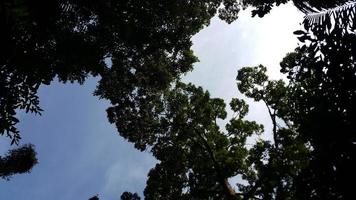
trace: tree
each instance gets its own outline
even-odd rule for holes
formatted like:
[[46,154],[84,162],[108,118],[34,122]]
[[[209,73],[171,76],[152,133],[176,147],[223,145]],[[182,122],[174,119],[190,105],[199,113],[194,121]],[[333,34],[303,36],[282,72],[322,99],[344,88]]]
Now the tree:
[[[265,66],[242,68],[239,72],[237,78],[239,91],[255,100],[264,102],[270,115],[273,126],[273,142],[259,140],[248,149],[246,145],[246,138],[260,133],[264,130],[259,124],[242,119],[248,113],[248,107],[242,100],[234,99],[231,103],[232,110],[236,112],[234,117],[226,127],[226,132],[219,129],[215,120],[226,117],[225,106],[222,100],[210,98],[208,93],[190,84],[177,83],[172,90],[165,93],[157,103],[148,109],[153,117],[148,119],[145,115],[137,115],[146,120],[145,125],[151,125],[147,132],[141,132],[140,128],[143,124],[137,125],[135,120],[127,120],[120,118],[120,123],[130,122],[132,127],[138,127],[128,134],[123,130],[119,131],[137,146],[143,149],[150,149],[153,154],[160,162],[150,171],[144,198],[151,199],[210,199],[332,199],[338,197],[348,197],[349,188],[344,178],[350,179],[352,177],[341,177],[345,173],[352,175],[352,163],[337,163],[340,158],[332,155],[338,155],[341,149],[343,154],[348,156],[345,162],[353,158],[353,152],[349,148],[343,136],[333,135],[333,141],[328,140],[328,131],[323,126],[329,127],[332,134],[336,128],[349,128],[344,124],[339,124],[338,120],[344,120],[335,111],[324,108],[326,102],[334,106],[334,102],[330,102],[332,96],[323,90],[317,91],[314,85],[321,89],[317,78],[307,73],[307,77],[299,79],[294,79],[287,85],[281,81],[268,80]],[[300,71],[301,63],[306,61],[298,56],[311,54],[290,53],[281,63],[282,69],[295,69],[287,71],[292,75],[298,76],[306,70]],[[240,175],[248,184],[238,184],[238,192],[233,189],[227,179]],[[327,147],[332,147],[335,152],[322,152]],[[116,122],[119,117],[112,114],[111,121]],[[332,163],[334,172],[330,172],[328,163]],[[339,190],[340,184],[344,186],[343,190]],[[324,121],[330,118],[337,121]],[[307,68],[313,71],[318,68]],[[329,157],[322,156],[328,153]]]
[[[16,126],[19,121],[16,116],[16,112],[20,110],[37,114],[42,114],[37,93],[41,85],[48,85],[56,78],[63,83],[70,82],[76,82],[83,83],[88,76],[100,76],[101,78],[96,94],[103,98],[109,98],[113,104],[123,107],[136,102],[132,95],[142,98],[147,93],[158,93],[165,88],[182,74],[190,70],[193,63],[197,60],[190,49],[192,36],[209,23],[210,19],[214,16],[222,0],[178,1],[130,1],[112,0],[97,1],[55,0],[51,1],[39,0],[5,0],[0,2],[0,24],[1,28],[0,40],[0,134],[9,137],[12,144],[19,144],[21,136]],[[105,88],[110,91],[114,87],[116,100],[99,88]]]
[[[101,76],[96,95],[110,100],[114,106],[123,108],[130,107],[134,104],[144,103],[147,95],[158,95],[182,74],[192,69],[192,64],[197,61],[190,49],[191,45],[191,37],[206,25],[219,9],[222,18],[229,20],[237,18],[236,8],[224,0],[174,1],[123,1],[119,0],[91,1],[57,0],[52,1],[38,0],[5,0],[0,3],[0,25],[2,29],[0,37],[0,134],[9,137],[12,144],[18,144],[22,137],[16,127],[19,121],[16,116],[16,112],[20,110],[37,114],[41,114],[42,110],[40,107],[37,92],[41,85],[48,85],[56,78],[62,82],[76,82],[83,83],[88,76]],[[224,1],[225,8],[219,6]],[[105,60],[110,60],[112,64],[107,64]]]
[[[38,0],[5,0],[0,3],[0,25],[2,29],[0,36],[0,134],[9,137],[12,144],[18,144],[21,137],[16,125],[19,121],[16,117],[16,112],[20,110],[37,114],[41,114],[37,92],[41,85],[51,83],[55,77],[62,82],[76,82],[83,83],[86,77],[100,75],[102,79],[96,94],[104,98],[109,98],[113,104],[123,107],[135,103],[132,94],[158,93],[169,85],[175,79],[192,68],[192,64],[197,60],[190,51],[191,43],[190,38],[204,26],[208,24],[210,19],[215,13],[223,0],[179,1],[109,1],[88,1],[56,0],[52,1]],[[115,100],[100,87],[109,90],[115,86]],[[227,17],[233,10],[229,8],[219,10]],[[106,65],[105,59],[111,60],[113,65]]]
[[[330,93],[319,92],[324,96],[308,98],[306,91],[314,91],[317,80],[313,77],[304,76],[297,82],[292,82],[287,86],[281,81],[269,81],[265,73],[266,69],[262,66],[252,68],[245,68],[240,71],[238,78],[240,91],[257,101],[262,101],[266,104],[273,126],[273,142],[259,141],[251,148],[246,148],[245,141],[248,136],[257,135],[250,132],[237,131],[240,135],[238,152],[244,152],[243,155],[234,156],[231,146],[233,136],[228,133],[220,131],[216,123],[210,122],[220,118],[209,114],[209,107],[217,107],[224,108],[223,103],[217,106],[208,99],[198,103],[187,99],[201,99],[204,92],[198,90],[192,85],[186,86],[179,83],[172,85],[175,94],[180,94],[175,102],[170,91],[153,94],[143,90],[134,93],[132,99],[139,100],[125,107],[115,106],[108,109],[108,116],[111,123],[115,123],[120,134],[131,142],[140,150],[151,149],[152,153],[160,162],[155,168],[150,171],[145,194],[146,199],[173,199],[178,197],[182,199],[205,199],[238,198],[291,199],[298,198],[302,199],[340,197],[340,193],[330,190],[333,186],[326,186],[320,183],[324,180],[332,182],[331,173],[323,177],[328,171],[321,172],[318,176],[315,165],[318,155],[311,137],[303,133],[301,127],[314,123],[307,112],[315,108],[316,99],[330,97]],[[303,73],[303,69],[308,68],[307,71],[320,70],[312,67],[315,62],[314,58],[307,60],[293,53],[288,56],[282,64],[284,73],[289,72],[291,77]],[[234,1],[225,1],[225,7],[237,11],[240,5],[251,5],[256,7],[255,14],[262,16],[268,12],[275,3],[286,3],[287,1],[272,2],[267,4],[246,1],[242,4],[238,4]],[[294,1],[298,8],[308,13],[314,9],[322,9],[341,4],[346,1],[337,1],[321,3],[317,1]],[[227,180],[235,175],[240,175],[248,181],[248,185],[239,184],[239,189],[241,193],[234,191]],[[197,120],[185,116],[191,116],[190,111],[198,108],[205,111],[194,113],[199,116]],[[116,97],[110,97],[109,94],[114,94],[115,88],[107,91],[106,98],[118,101]],[[239,167],[228,170],[230,166],[229,160],[239,163]],[[249,124],[240,118],[239,123],[235,122],[236,129],[243,129],[242,122]],[[170,110],[173,104],[178,104],[177,108],[184,108],[187,110]],[[302,70],[296,65],[297,61],[304,64]],[[320,130],[314,130],[314,134],[321,134]],[[136,98],[139,94],[144,94],[143,98]],[[315,47],[311,46],[308,51],[314,51]],[[326,30],[319,27],[313,31]],[[213,149],[210,145],[215,147],[217,142],[219,148]],[[321,107],[322,112],[326,111],[326,107]],[[301,37],[301,42],[305,41],[306,37]],[[291,71],[286,70],[286,66],[290,66]],[[106,87],[98,88],[98,93]],[[324,187],[328,190],[315,190]],[[184,140],[177,142],[176,137]],[[203,133],[208,136],[199,137]],[[217,158],[215,154],[224,156]],[[182,118],[175,119],[176,115]],[[320,39],[315,41],[324,42]],[[307,48],[302,46],[303,51]],[[189,133],[189,137],[184,136]]]
[[290,82],[288,87],[290,92],[287,103],[289,112],[282,112],[284,116],[292,121],[301,140],[309,146],[311,151],[308,163],[293,180],[296,187],[296,198],[301,199],[351,199],[354,195],[353,188],[349,183],[356,178],[355,167],[355,130],[355,95],[356,91],[355,84],[356,80],[355,63],[355,28],[354,24],[355,2],[317,13],[307,15],[303,23],[305,30],[294,32],[299,36],[299,40],[304,44],[293,53],[288,54],[281,63],[282,72],[289,75]]
[[[278,116],[283,119],[283,111],[287,105],[284,101],[287,91],[285,84],[281,81],[268,81],[264,66],[254,68],[245,68],[241,70],[238,76],[240,91],[257,100],[263,100],[270,111],[272,121],[274,121],[274,142],[259,140],[251,147],[247,147],[246,140],[250,137],[256,137],[263,132],[263,126],[244,119],[248,111],[248,106],[243,100],[233,99],[230,105],[235,115],[226,126],[226,132],[218,126],[217,120],[226,118],[225,104],[222,99],[210,98],[209,93],[200,88],[190,84],[177,83],[156,100],[146,104],[145,110],[141,110],[133,115],[125,114],[117,114],[115,109],[108,110],[110,121],[116,124],[122,136],[134,143],[136,148],[143,150],[150,150],[159,162],[149,173],[147,184],[144,194],[146,199],[232,199],[271,198],[277,194],[280,199],[294,197],[296,192],[294,178],[308,163],[309,148],[298,136],[292,124],[288,123],[289,127],[279,127],[276,121]],[[240,176],[249,184],[238,184],[238,192],[229,184],[229,178]],[[124,129],[119,129],[121,127],[129,127]]]
[[355,61],[355,29],[354,22],[355,4],[351,3],[318,13],[305,16],[304,26],[305,30],[295,32],[299,37],[300,41],[304,44],[293,53],[288,54],[281,63],[282,73],[287,73],[290,80],[288,87],[289,93],[286,100],[287,109],[277,109],[284,117],[292,122],[299,139],[307,146],[310,151],[307,165],[299,169],[299,173],[293,178],[296,194],[295,198],[302,199],[348,199],[353,198],[353,188],[349,183],[356,178],[355,167],[355,130],[355,95],[356,91],[355,84],[356,80]]
[[295,97],[296,107],[300,111],[293,119],[299,126],[300,135],[311,143],[314,149],[310,167],[304,171],[300,183],[306,193],[312,194],[314,199],[324,199],[353,198],[353,189],[348,183],[356,178],[355,167],[355,124],[356,104],[355,93],[356,70],[354,65],[356,39],[354,32],[356,28],[352,24],[355,18],[351,16],[354,11],[354,3],[327,12],[307,17],[305,21],[305,30],[296,32],[306,44],[285,59],[282,66],[283,71],[290,74],[290,79],[298,88],[298,96]]
[[[281,62],[282,72],[289,74],[290,82],[287,87],[282,81],[269,81],[265,73],[266,69],[262,66],[241,69],[238,76],[240,91],[249,97],[266,104],[273,126],[273,144],[266,141],[260,141],[245,154],[250,159],[247,166],[254,168],[248,173],[242,174],[248,182],[248,186],[240,185],[239,190],[244,192],[239,194],[232,191],[229,196],[229,185],[217,180],[220,178],[206,179],[207,183],[220,185],[221,191],[215,189],[214,185],[209,185],[193,176],[187,176],[183,163],[190,162],[185,158],[177,158],[177,153],[182,143],[169,142],[175,149],[171,151],[162,151],[170,157],[175,157],[174,161],[164,162],[156,156],[161,162],[150,172],[145,195],[147,199],[171,199],[178,196],[189,199],[194,198],[231,198],[296,199],[326,199],[351,198],[352,188],[348,183],[354,179],[354,132],[354,95],[356,90],[353,83],[355,78],[354,63],[354,29],[351,22],[352,17],[340,18],[334,18],[341,21],[331,22],[330,18],[326,17],[320,23],[315,23],[307,16],[304,27],[311,32],[296,31],[303,43],[309,39],[310,43],[298,48],[296,52],[290,54]],[[157,134],[162,135],[162,131],[158,131],[154,131],[142,134],[152,143],[147,143],[133,132],[123,136],[134,142],[140,141],[142,146],[149,144],[156,148]],[[195,193],[189,184],[194,181],[198,182],[201,190]],[[211,167],[207,171],[220,168],[212,164],[205,167]],[[352,12],[342,8],[340,14]],[[222,138],[229,139],[228,134],[222,134]],[[115,123],[117,115],[114,115],[111,120]],[[186,122],[192,130],[196,127]],[[199,108],[205,107],[203,103],[199,103]],[[282,127],[276,122],[282,120]],[[206,116],[204,111],[199,117]],[[120,123],[124,123],[125,119],[120,119]],[[160,117],[155,123],[160,124]],[[200,165],[191,163],[187,166]],[[226,180],[230,177],[221,176]],[[237,163],[239,158],[233,158]],[[166,116],[164,113],[157,116]],[[208,147],[205,153],[209,154]],[[210,127],[201,125],[197,127]],[[213,144],[218,141],[212,140]],[[190,107],[181,105],[179,107]],[[228,163],[222,166],[227,167]]]
[[[44,84],[49,85],[55,77],[62,82],[76,82],[83,83],[88,76],[102,76],[96,94],[101,97],[110,99],[113,105],[123,107],[136,103],[134,98],[145,98],[146,93],[157,93],[168,87],[170,83],[182,74],[192,69],[192,64],[197,61],[190,49],[192,36],[209,23],[210,19],[214,16],[222,0],[180,1],[109,1],[86,1],[56,0],[52,1],[38,0],[5,0],[0,3],[0,25],[2,29],[0,37],[0,134],[9,137],[12,144],[18,144],[21,138],[16,126],[19,121],[16,116],[16,112],[20,110],[37,114],[42,112],[37,94],[38,89]],[[106,64],[104,60],[111,60],[112,64]],[[108,94],[114,89],[113,94],[115,98]]]
[[[254,13],[267,13],[274,4],[278,5],[287,2],[287,0],[263,1],[210,0],[188,1],[151,1],[147,2],[135,1],[69,1],[59,0],[51,1],[37,0],[33,1],[25,0],[14,1],[6,0],[0,3],[1,46],[0,51],[0,89],[1,93],[0,104],[0,133],[10,137],[13,143],[18,143],[20,135],[16,127],[18,121],[15,110],[22,109],[28,112],[41,113],[37,91],[42,84],[49,84],[56,76],[61,82],[76,81],[82,84],[88,75],[99,75],[103,78],[98,88],[108,88],[107,84],[117,81],[121,91],[117,92],[125,98],[137,89],[145,85],[144,90],[155,90],[164,88],[174,79],[192,68],[192,64],[196,59],[190,50],[191,44],[190,38],[204,26],[208,24],[211,17],[215,15],[218,10],[222,19],[231,22],[237,18],[239,10],[251,6],[256,8]],[[343,3],[346,0],[330,1],[306,0],[300,1],[294,0],[295,5],[302,10],[313,8],[326,8]],[[105,59],[112,59],[113,66],[109,66],[105,63]],[[108,94],[96,93],[102,97],[111,99]],[[222,2],[223,7],[218,8]],[[113,104],[119,103],[115,100]]]
[[[101,84],[106,85],[115,81],[119,82],[119,90],[117,94],[121,98],[126,98],[138,88],[143,87],[147,90],[158,90],[166,87],[170,82],[181,74],[190,70],[196,59],[190,50],[191,44],[190,38],[204,26],[208,24],[210,19],[215,13],[221,1],[173,1],[169,2],[161,1],[69,1],[56,0],[52,1],[38,0],[34,1],[24,0],[17,1],[5,0],[0,3],[1,46],[0,55],[0,89],[1,93],[0,104],[0,134],[6,134],[14,143],[18,143],[20,135],[16,127],[18,120],[15,115],[17,109],[22,109],[27,112],[40,113],[39,100],[37,96],[37,90],[43,84],[49,84],[56,76],[61,82],[76,81],[83,83],[86,77],[100,75],[102,79]],[[104,59],[112,59],[112,65],[107,65]]]
[[[354,166],[354,120],[355,116],[354,99],[354,34],[353,17],[339,17],[331,18],[329,14],[351,15],[353,6],[323,15],[314,15],[306,18],[305,25],[306,31],[298,31],[301,41],[310,41],[310,45],[306,45],[288,56],[282,63],[282,70],[290,75],[290,85],[277,81],[268,80],[263,66],[242,69],[238,75],[238,89],[247,96],[266,104],[273,126],[273,141],[258,141],[247,149],[246,140],[250,137],[256,137],[263,132],[263,127],[255,122],[243,119],[249,110],[244,100],[234,99],[230,107],[237,113],[223,131],[218,125],[217,120],[226,118],[225,104],[221,99],[213,98],[199,87],[178,82],[180,75],[190,70],[197,60],[190,49],[192,36],[208,23],[219,9],[221,18],[230,23],[237,18],[239,10],[249,6],[255,7],[253,15],[262,16],[270,11],[273,6],[288,2],[287,0],[263,1],[208,0],[192,1],[79,1],[7,0],[0,3],[0,24],[3,29],[0,39],[0,133],[9,136],[13,143],[19,143],[20,135],[17,129],[16,111],[23,108],[26,112],[41,113],[37,91],[42,84],[50,84],[56,76],[62,82],[84,82],[89,75],[102,77],[94,95],[110,100],[112,106],[107,110],[109,121],[116,124],[120,134],[131,142],[140,150],[149,149],[160,162],[150,172],[145,194],[146,199],[223,199],[272,199],[315,198],[324,199],[347,198],[352,188],[345,182],[356,177],[351,172]],[[347,1],[293,0],[294,4],[305,13],[341,5]],[[238,185],[238,191],[234,190],[228,180],[239,175],[248,183]],[[19,171],[12,169],[3,173],[4,177],[30,169],[34,165],[27,165]],[[21,151],[13,151],[10,155],[23,159]],[[36,163],[33,151],[29,149],[31,159],[29,163]],[[125,198],[138,198],[136,194],[124,193]],[[5,157],[2,163],[13,163],[11,157]],[[339,137],[334,136],[336,131],[344,133]],[[110,60],[112,64],[107,64],[104,60]],[[316,18],[321,23],[314,23]]]
[[152,143],[145,145],[146,149],[150,144],[150,148],[153,154],[160,162],[150,171],[145,194],[145,199],[190,199],[194,198],[203,199],[234,198],[236,194],[228,182],[228,178],[234,176],[244,169],[243,163],[236,160],[244,160],[246,155],[246,149],[240,143],[244,141],[248,136],[261,131],[262,127],[256,123],[242,120],[248,109],[246,105],[243,101],[236,100],[234,103],[235,108],[241,117],[237,117],[229,128],[231,132],[245,129],[244,135],[228,138],[219,128],[216,121],[226,117],[225,105],[221,99],[210,98],[208,93],[190,84],[177,83],[174,89],[166,93],[161,105],[154,105],[162,108],[154,114],[160,122],[156,123],[147,121],[151,126],[152,132],[143,132],[136,130],[136,138],[130,139],[131,135],[128,135],[129,139],[133,140],[137,143],[143,143],[140,141],[145,141],[145,135],[150,135],[152,138]]
[[[19,121],[16,116],[17,111],[22,110],[40,115],[42,111],[37,93],[41,85],[48,85],[56,78],[61,82],[76,82],[83,83],[88,76],[100,76],[99,89],[104,87],[110,91],[115,87],[114,95],[116,100],[102,90],[98,90],[97,95],[103,98],[109,98],[114,106],[126,107],[136,102],[132,97],[134,95],[138,98],[144,98],[145,93],[158,93],[165,88],[182,74],[190,70],[193,63],[197,60],[190,49],[192,44],[190,40],[192,36],[209,23],[211,17],[215,15],[222,0],[178,1],[139,1],[105,0],[101,1],[67,0],[5,0],[0,2],[0,30],[0,135],[5,135],[11,140],[11,144],[19,144],[21,136],[16,126]],[[22,156],[23,162],[28,161],[27,166],[28,171],[35,163],[34,150],[29,154],[27,149],[18,149],[17,154],[24,150],[23,155],[29,155],[29,159]],[[17,172],[24,172],[24,168],[15,169],[5,168],[9,172],[2,172],[2,176],[9,176]]]

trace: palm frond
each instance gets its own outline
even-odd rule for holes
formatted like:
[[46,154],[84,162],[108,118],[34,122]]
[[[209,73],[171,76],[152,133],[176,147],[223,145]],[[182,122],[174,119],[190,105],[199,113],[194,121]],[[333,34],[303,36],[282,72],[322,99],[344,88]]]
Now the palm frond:
[[318,12],[315,12],[307,14],[304,18],[304,25],[311,27],[318,26],[322,26],[326,23],[330,30],[331,24],[343,26],[345,28],[350,28],[354,26],[355,26],[353,22],[356,14],[356,1],[350,1],[340,6],[335,7],[330,9],[326,9]]
[[296,0],[292,0],[294,5],[301,11],[306,14],[317,13],[338,7],[344,5],[345,3],[352,2],[352,0]]

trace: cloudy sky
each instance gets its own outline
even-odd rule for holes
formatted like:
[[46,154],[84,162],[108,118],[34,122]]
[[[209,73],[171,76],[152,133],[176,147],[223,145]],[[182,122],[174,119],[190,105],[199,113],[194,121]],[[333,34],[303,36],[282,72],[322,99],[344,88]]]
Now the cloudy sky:
[[[98,79],[91,78],[82,86],[75,84],[62,84],[54,82],[51,86],[41,87],[40,92],[41,106],[45,110],[42,116],[36,116],[19,113],[20,122],[19,127],[23,137],[22,143],[34,143],[38,154],[39,164],[34,167],[33,171],[29,174],[15,176],[9,181],[0,180],[0,199],[13,200],[85,200],[98,193],[101,200],[117,200],[123,191],[128,191],[142,193],[148,171],[154,166],[155,161],[149,153],[136,151],[132,145],[121,138],[117,133],[114,126],[109,124],[107,120],[105,110],[109,103],[91,95]],[[183,79],[201,86],[210,91],[213,97],[219,97],[225,99],[227,103],[233,97],[242,97],[237,91],[235,79],[238,68],[245,66],[253,66],[260,64],[267,66],[269,75],[275,79],[283,77],[279,74],[279,63],[286,53],[292,51],[297,45],[297,40],[293,35],[293,31],[299,29],[299,24],[302,20],[302,15],[292,5],[286,5],[275,9],[263,19],[251,18],[248,11],[242,12],[239,19],[235,23],[228,25],[215,17],[209,26],[196,35],[193,39],[194,44],[193,48],[200,61],[195,67],[194,71],[187,74]],[[265,108],[260,103],[251,103],[249,118],[254,119],[266,125],[268,131],[269,121]],[[0,153],[4,154],[9,147],[7,138],[0,137]]]

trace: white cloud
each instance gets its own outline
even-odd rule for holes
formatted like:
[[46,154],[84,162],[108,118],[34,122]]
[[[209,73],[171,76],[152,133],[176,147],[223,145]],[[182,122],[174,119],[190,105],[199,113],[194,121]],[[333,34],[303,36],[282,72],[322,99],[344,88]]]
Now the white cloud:
[[[105,178],[105,184],[102,190],[102,194],[117,194],[113,196],[120,196],[122,192],[127,191],[141,193],[147,179],[147,175],[150,168],[153,167],[156,161],[152,157],[152,156],[147,153],[140,153],[140,157],[126,155],[123,159],[118,159],[115,163],[111,164],[111,167],[106,171]],[[108,196],[104,198],[109,198]]]

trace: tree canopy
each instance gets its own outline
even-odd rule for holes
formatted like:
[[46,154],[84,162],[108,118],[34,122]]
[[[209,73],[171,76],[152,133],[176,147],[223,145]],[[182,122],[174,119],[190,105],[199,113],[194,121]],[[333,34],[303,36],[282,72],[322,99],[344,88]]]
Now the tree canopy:
[[[96,94],[104,98],[109,98],[114,105],[126,106],[136,100],[131,97],[139,91],[146,93],[155,93],[168,87],[169,83],[191,69],[196,59],[190,49],[192,36],[209,23],[211,17],[215,15],[222,0],[180,1],[132,1],[110,0],[98,1],[56,0],[52,1],[40,0],[5,0],[0,2],[0,24],[1,28],[0,41],[0,134],[9,137],[12,144],[18,144],[22,137],[16,127],[19,121],[15,113],[21,110],[41,115],[40,101],[37,93],[40,86],[50,84],[55,78],[62,82],[76,82],[83,83],[88,76],[100,76],[99,90]],[[109,95],[111,88],[115,88],[115,92]],[[111,98],[112,94],[117,99]]]
[[[287,55],[281,63],[281,71],[288,75],[289,83],[269,79],[266,74],[266,66],[244,67],[237,74],[237,85],[240,92],[248,97],[265,104],[272,123],[272,141],[263,140],[258,136],[266,132],[261,124],[244,119],[248,113],[248,106],[244,100],[235,98],[229,104],[235,114],[225,127],[220,127],[216,121],[226,118],[226,105],[222,99],[214,98],[200,87],[180,82],[180,76],[189,71],[197,60],[191,49],[191,37],[209,23],[211,18],[217,14],[229,23],[237,19],[239,11],[249,6],[253,7],[252,15],[264,16],[275,6],[289,2],[285,0],[258,1],[254,0],[174,0],[170,1],[108,0],[101,1],[63,0],[46,1],[42,0],[5,0],[0,3],[0,25],[2,29],[0,37],[0,134],[10,137],[12,144],[18,144],[21,137],[15,125],[20,121],[15,117],[18,110],[40,114],[41,110],[37,93],[41,85],[50,83],[56,78],[62,82],[75,82],[83,83],[88,76],[101,76],[94,94],[110,101],[111,105],[107,110],[109,121],[115,124],[120,135],[134,144],[136,149],[150,151],[159,162],[149,173],[144,195],[147,199],[352,199],[352,182],[356,177],[355,169],[356,137],[355,132],[356,106],[355,35],[355,3],[343,4],[348,1],[293,0],[294,5],[307,14],[304,23],[304,29],[295,32],[303,44],[294,52]],[[33,146],[25,145],[0,158],[0,177],[7,179],[14,174],[28,172],[37,161]],[[141,199],[136,193],[124,192],[120,199]],[[235,177],[242,179],[236,190],[229,180]],[[253,144],[247,145],[246,140],[256,138]],[[309,14],[315,11],[322,11],[315,14]],[[90,199],[99,199],[96,195]]]
[[[242,1],[232,0],[167,1],[113,1],[109,0],[101,1],[85,1],[59,0],[51,1],[37,0],[33,1],[25,0],[5,0],[0,5],[0,24],[3,31],[1,32],[0,85],[1,96],[0,103],[1,112],[0,125],[0,133],[5,134],[11,138],[13,143],[18,143],[20,135],[16,127],[18,120],[15,115],[17,109],[22,109],[28,112],[41,113],[37,91],[41,84],[49,84],[56,76],[61,82],[74,81],[83,82],[88,75],[99,75],[103,78],[98,88],[108,88],[109,82],[114,81],[121,89],[116,96],[121,96],[111,98],[107,93],[100,89],[97,95],[111,100],[114,105],[127,98],[137,89],[150,90],[158,90],[168,86],[171,81],[192,68],[192,64],[197,60],[191,52],[191,37],[209,23],[210,19],[218,12],[221,18],[230,23],[237,18],[239,10],[251,6],[257,8],[252,12],[262,16],[267,13],[273,6],[288,2],[287,0],[256,1],[246,0]],[[328,8],[345,2],[345,0],[333,1],[305,0],[300,1],[294,0],[294,4],[302,10]],[[112,65],[106,65],[105,59],[112,60]]]
[[[152,102],[145,111],[135,114],[136,119],[132,119],[132,116],[115,114],[115,110],[109,112],[109,120],[116,123],[120,134],[135,144],[135,148],[143,150],[148,148],[159,162],[148,174],[147,186],[144,193],[146,199],[243,199],[260,198],[267,199],[276,196],[281,199],[294,198],[297,191],[294,179],[301,170],[308,165],[310,149],[299,136],[294,126],[286,119],[285,123],[291,127],[279,127],[276,121],[278,116],[283,119],[288,96],[287,86],[281,81],[270,81],[265,74],[266,68],[262,66],[252,68],[243,68],[237,76],[239,91],[258,101],[264,101],[270,113],[274,126],[273,130],[274,141],[257,140],[253,146],[247,147],[246,140],[250,137],[256,137],[264,132],[262,125],[244,119],[248,111],[248,105],[242,99],[233,99],[229,105],[235,114],[223,131],[218,125],[217,120],[226,118],[225,104],[222,99],[211,98],[208,92],[194,85],[177,82],[172,89],[163,94],[159,101]],[[238,184],[238,192],[229,184],[229,178],[240,176],[248,184]],[[119,129],[121,127],[131,127],[126,129]]]
[[[20,136],[15,126],[18,121],[15,116],[17,109],[23,109],[27,112],[39,113],[41,111],[37,95],[37,91],[41,84],[49,84],[56,76],[61,82],[74,81],[83,82],[88,75],[102,77],[101,85],[108,84],[109,80],[118,81],[121,97],[129,95],[138,87],[143,87],[154,90],[166,87],[171,80],[192,68],[192,63],[197,60],[190,51],[191,43],[190,38],[207,24],[216,11],[221,1],[108,1],[44,1],[40,0],[32,1],[27,0],[13,1],[8,0],[0,4],[1,25],[2,29],[1,36],[0,83],[1,97],[0,101],[1,113],[0,133],[8,135],[17,144]],[[112,65],[106,65],[105,59],[112,60]]]
[[[304,30],[294,32],[303,44],[292,53],[287,54],[281,63],[281,72],[286,73],[289,80],[288,84],[280,80],[269,80],[266,74],[266,67],[261,66],[242,68],[237,75],[238,91],[255,100],[264,102],[271,118],[273,141],[259,140],[249,148],[246,143],[246,138],[253,136],[258,137],[263,131],[262,125],[242,119],[248,112],[248,106],[241,99],[233,99],[230,105],[235,114],[223,131],[217,124],[217,119],[224,119],[226,115],[224,102],[220,99],[210,98],[208,93],[198,87],[177,82],[173,84],[172,89],[153,98],[141,108],[132,116],[117,111],[114,107],[108,110],[108,115],[111,122],[116,124],[121,135],[131,141],[140,150],[149,149],[160,162],[149,172],[147,184],[144,194],[146,199],[320,199],[352,199],[353,190],[350,184],[355,177],[355,118],[355,90],[354,85],[356,77],[354,62],[354,28],[351,14],[355,12],[352,4],[337,8],[332,11],[306,16],[304,23]],[[228,180],[238,175],[243,181],[237,184],[237,190],[233,189]]]

